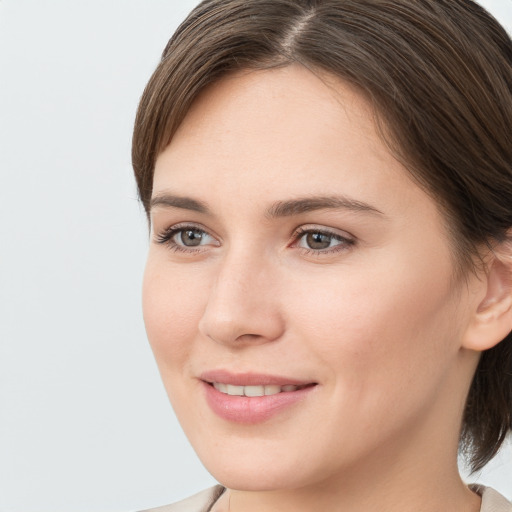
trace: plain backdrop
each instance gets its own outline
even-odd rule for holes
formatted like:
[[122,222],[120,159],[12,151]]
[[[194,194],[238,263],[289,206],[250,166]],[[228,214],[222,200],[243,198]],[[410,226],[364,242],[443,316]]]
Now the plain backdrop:
[[[137,201],[130,165],[130,141],[135,109],[143,88],[173,30],[197,2],[189,0],[0,0],[0,371],[0,512],[127,512],[174,501],[214,483],[195,457],[169,406],[145,336],[139,298],[147,240],[145,217]],[[491,484],[512,499],[512,448],[507,448],[486,471],[470,478]],[[512,32],[512,0],[488,0],[483,2]]]

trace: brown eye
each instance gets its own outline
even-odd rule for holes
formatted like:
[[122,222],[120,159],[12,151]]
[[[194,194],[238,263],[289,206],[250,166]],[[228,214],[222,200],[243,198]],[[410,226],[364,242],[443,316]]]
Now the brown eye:
[[220,244],[218,240],[207,232],[199,227],[185,225],[185,226],[175,225],[177,226],[172,226],[160,233],[155,233],[155,242],[159,244],[166,245],[172,249],[178,251],[187,252],[193,252],[206,248],[206,246],[218,247]]
[[335,252],[346,249],[355,244],[355,240],[351,238],[342,236],[340,234],[327,231],[300,229],[298,234],[296,236],[297,238],[296,247],[308,250],[308,251],[317,252],[318,254]]
[[334,239],[333,236],[326,234],[318,232],[312,232],[306,234],[305,239],[305,243],[308,248],[318,250],[326,249],[330,247]]
[[175,242],[180,245],[188,247],[195,247],[200,245],[204,239],[209,236],[203,231],[195,229],[186,229],[178,232],[175,236]]

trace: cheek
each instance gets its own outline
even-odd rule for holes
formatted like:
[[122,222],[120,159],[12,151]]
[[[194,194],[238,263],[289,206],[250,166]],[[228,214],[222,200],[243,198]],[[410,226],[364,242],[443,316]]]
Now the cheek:
[[319,287],[315,278],[301,280],[301,289],[295,289],[287,299],[294,311],[290,315],[299,320],[302,336],[324,365],[331,370],[333,379],[342,375],[344,381],[350,380],[350,384],[361,389],[371,385],[378,391],[379,386],[406,385],[418,375],[425,374],[425,381],[429,381],[433,371],[441,371],[443,357],[448,367],[450,357],[456,354],[457,323],[456,318],[457,304],[450,286],[450,274],[442,268],[436,268],[436,277],[425,267],[409,261],[401,261],[395,256],[386,263],[386,258],[382,257],[372,265],[366,265],[363,273],[354,268],[340,268],[327,279],[321,280],[326,285]]
[[203,310],[207,291],[200,281],[174,268],[170,268],[169,264],[154,262],[150,256],[145,270],[143,284],[143,315],[148,338],[161,372],[184,364],[191,350],[199,321]]
[[383,271],[384,267],[366,267],[364,274],[346,269],[324,281],[327,285],[318,288],[318,279],[302,280],[301,286],[288,296],[289,314],[301,322],[296,324],[293,339],[301,339],[307,346],[305,352],[316,368],[321,368],[323,381],[329,400],[329,408],[322,412],[326,417],[330,414],[332,428],[322,434],[330,440],[330,450],[347,453],[346,437],[338,433],[345,430],[350,434],[352,453],[378,446],[382,438],[398,438],[435,407],[439,389],[449,381],[453,362],[457,355],[457,327],[453,324],[458,305],[449,286],[449,279],[433,279],[429,272],[404,271],[412,266],[404,265],[401,270]]

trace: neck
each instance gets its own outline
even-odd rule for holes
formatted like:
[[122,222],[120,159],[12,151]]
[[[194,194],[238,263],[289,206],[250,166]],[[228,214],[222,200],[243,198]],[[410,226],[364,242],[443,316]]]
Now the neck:
[[318,510],[352,512],[372,511],[387,512],[437,512],[442,509],[457,512],[479,512],[481,503],[480,497],[470,491],[460,478],[456,465],[449,471],[437,471],[435,475],[423,466],[411,468],[386,466],[386,461],[374,461],[371,468],[354,471],[335,481],[320,482],[316,485],[305,488],[270,491],[242,491],[228,490],[214,512],[254,512],[264,510],[268,512],[309,512]]

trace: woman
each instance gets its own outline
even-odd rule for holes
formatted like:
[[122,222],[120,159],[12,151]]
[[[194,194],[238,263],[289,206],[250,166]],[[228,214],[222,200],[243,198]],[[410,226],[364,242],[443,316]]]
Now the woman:
[[512,43],[502,27],[479,6],[468,0],[205,0],[189,16],[170,41],[140,103],[133,139],[133,162],[139,190],[151,224],[151,241],[143,289],[144,315],[148,336],[170,399],[185,432],[206,467],[222,485],[164,510],[259,511],[511,511],[511,505],[494,490],[465,486],[457,470],[457,453],[463,449],[476,471],[495,455],[512,425]]

